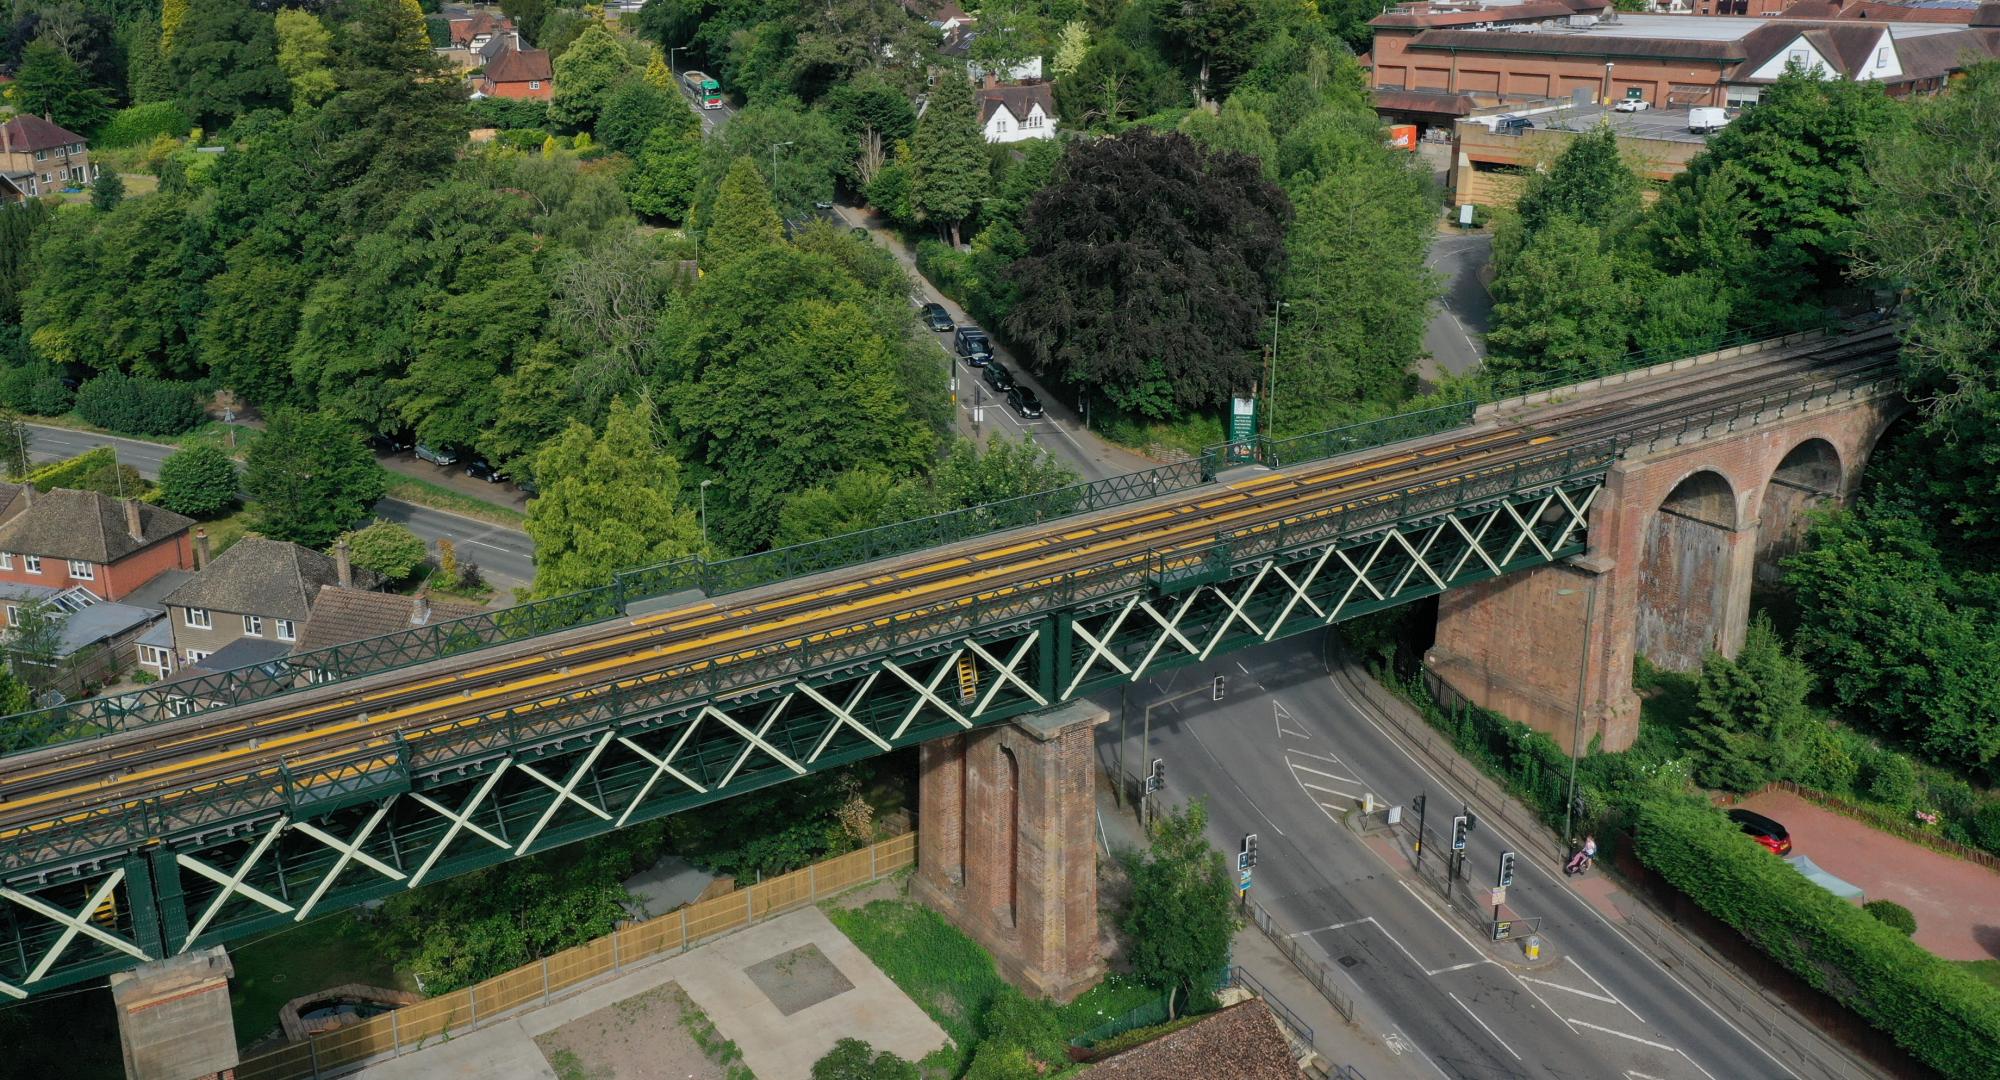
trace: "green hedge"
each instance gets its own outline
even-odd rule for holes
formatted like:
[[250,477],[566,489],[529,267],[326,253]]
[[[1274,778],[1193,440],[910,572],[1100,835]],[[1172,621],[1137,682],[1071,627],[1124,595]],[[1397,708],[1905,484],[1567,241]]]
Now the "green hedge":
[[169,102],[153,102],[119,110],[97,132],[92,142],[99,149],[109,149],[145,145],[162,135],[178,138],[188,136],[195,123],[179,106]]
[[1641,861],[1709,913],[1734,928],[1778,962],[1888,1034],[1913,1056],[1951,1077],[2000,1077],[2000,991],[1919,947],[1907,935],[1824,890],[1742,834],[1719,810],[1692,799],[1656,798],[1638,807],[1637,853]]
[[201,424],[205,416],[195,384],[108,372],[84,383],[77,391],[75,405],[78,414],[89,423],[123,434],[166,436],[181,434]]
[[115,464],[115,450],[110,447],[100,447],[73,457],[50,463],[32,471],[25,478],[25,482],[33,484],[39,492],[45,492],[58,488],[75,488],[86,476]]

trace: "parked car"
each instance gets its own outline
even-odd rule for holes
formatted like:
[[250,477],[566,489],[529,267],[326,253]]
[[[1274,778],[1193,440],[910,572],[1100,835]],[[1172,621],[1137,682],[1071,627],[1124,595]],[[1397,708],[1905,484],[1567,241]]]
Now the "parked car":
[[992,358],[992,351],[990,341],[984,331],[976,327],[961,326],[956,329],[954,341],[956,354],[966,360],[971,366],[982,367]]
[[1710,134],[1726,126],[1730,121],[1726,109],[1717,107],[1699,107],[1689,109],[1688,131],[1697,134]]
[[989,361],[985,367],[983,374],[985,380],[996,392],[1005,393],[1015,388],[1016,384],[1007,368],[997,361]]
[[376,453],[390,455],[407,452],[413,448],[413,442],[406,431],[395,433],[378,433],[369,436],[366,441],[367,446]]
[[1729,818],[1738,824],[1740,829],[1763,846],[1780,856],[1790,854],[1793,846],[1788,830],[1781,824],[1765,816],[1746,809],[1736,808],[1727,812]]
[[417,443],[414,448],[415,454],[419,459],[441,466],[450,466],[457,463],[460,459],[459,451],[452,447],[442,447],[434,448],[422,443]]
[[1508,135],[1518,135],[1535,127],[1534,121],[1526,117],[1508,115],[1501,117],[1495,122],[1494,130],[1497,134]]
[[499,469],[483,459],[475,457],[467,464],[466,474],[489,483],[503,483],[507,478]]
[[922,306],[921,317],[927,327],[935,332],[949,332],[955,329],[955,324],[949,313],[942,305],[935,302],[927,302]]
[[1641,97],[1629,97],[1614,103],[1614,111],[1625,113],[1633,113],[1645,111],[1651,108],[1650,103]]
[[1043,416],[1043,406],[1034,392],[1024,386],[1016,384],[1008,391],[1007,398],[1009,404],[1022,418],[1035,419]]

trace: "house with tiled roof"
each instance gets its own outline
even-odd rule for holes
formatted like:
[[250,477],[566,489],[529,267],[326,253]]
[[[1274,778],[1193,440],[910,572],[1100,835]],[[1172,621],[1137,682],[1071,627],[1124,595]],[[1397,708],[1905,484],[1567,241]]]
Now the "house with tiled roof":
[[37,494],[30,488],[13,493],[21,507],[0,524],[0,582],[64,589],[81,586],[102,600],[120,600],[168,568],[191,569],[193,557],[188,531],[193,520],[138,500],[119,500],[97,492],[57,489]]
[[66,188],[81,187],[95,180],[98,169],[90,162],[87,139],[44,118],[30,114],[19,114],[0,124],[0,202],[18,202],[23,199],[60,193]]
[[327,585],[379,587],[379,577],[368,570],[354,570],[341,547],[331,556],[293,543],[250,537],[237,542],[164,599],[172,629],[173,660],[184,668],[195,664],[209,670],[225,670],[222,652],[240,642],[248,643],[236,652],[246,666],[286,655],[297,642],[322,589]]
[[476,91],[486,97],[547,100],[552,97],[553,83],[552,60],[545,50],[500,49],[487,60],[477,80]]
[[367,591],[331,585],[323,587],[293,653],[306,653],[408,630],[457,620],[479,614],[484,607],[471,603],[432,598],[426,594],[409,595]]
[[1052,89],[1048,83],[1029,83],[1016,85],[988,85],[977,90],[982,130],[988,143],[1007,143],[1037,139],[1052,139],[1056,137],[1057,118]]

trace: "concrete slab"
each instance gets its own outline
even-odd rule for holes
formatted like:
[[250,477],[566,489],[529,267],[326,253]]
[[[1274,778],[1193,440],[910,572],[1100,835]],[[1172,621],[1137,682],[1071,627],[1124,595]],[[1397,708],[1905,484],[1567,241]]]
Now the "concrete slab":
[[[534,1040],[569,1022],[675,982],[743,1052],[744,1062],[761,1080],[806,1080],[812,1064],[843,1037],[854,1036],[915,1061],[945,1043],[945,1033],[816,908],[805,908],[737,932],[683,954],[659,959],[551,1004],[357,1073],[368,1080],[426,1080],[430,1078],[555,1077]],[[851,987],[786,1016],[751,979],[748,968],[812,945]]]

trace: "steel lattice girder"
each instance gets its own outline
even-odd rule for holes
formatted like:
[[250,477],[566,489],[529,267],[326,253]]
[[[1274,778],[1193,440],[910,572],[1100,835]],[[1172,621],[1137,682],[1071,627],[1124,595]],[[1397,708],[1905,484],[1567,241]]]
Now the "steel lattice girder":
[[[1139,559],[1130,570],[1063,593],[1060,607],[1019,602],[923,625],[960,625],[960,631],[818,654],[818,663],[755,668],[756,680],[699,697],[677,696],[672,679],[574,710],[451,741],[369,747],[272,779],[243,778],[161,811],[127,844],[9,876],[0,892],[0,996],[21,996],[195,948],[271,930],[420,885],[903,747],[1009,718],[1146,675],[1582,552],[1588,511],[1603,481],[1599,473],[1557,477],[1532,489],[1446,506],[1353,530],[1354,515],[1305,519],[1219,538],[1211,548]],[[961,663],[971,664],[970,695],[960,680]]]

